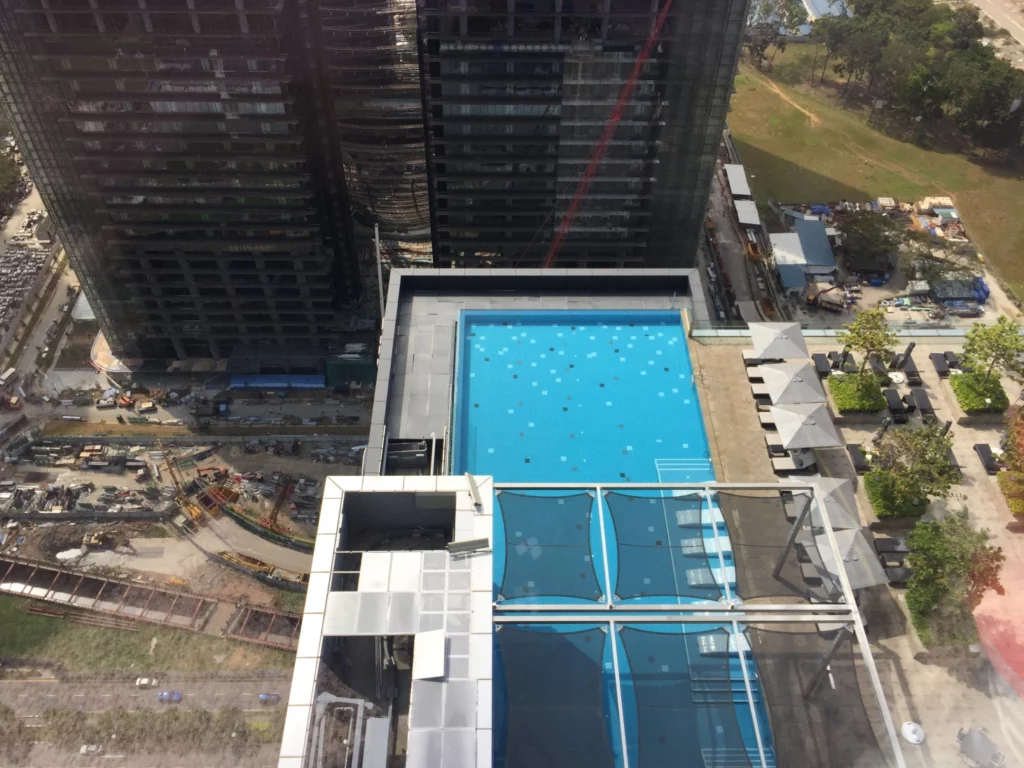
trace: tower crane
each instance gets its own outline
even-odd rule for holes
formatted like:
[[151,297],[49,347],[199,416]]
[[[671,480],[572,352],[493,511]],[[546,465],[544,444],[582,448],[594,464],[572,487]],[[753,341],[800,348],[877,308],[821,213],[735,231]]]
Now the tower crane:
[[558,256],[564,241],[588,193],[601,161],[636,87],[640,75],[659,37],[671,9],[673,0],[665,0],[654,26],[635,62],[629,77],[623,86],[618,99],[596,145],[565,216],[542,264],[542,268],[550,268]]

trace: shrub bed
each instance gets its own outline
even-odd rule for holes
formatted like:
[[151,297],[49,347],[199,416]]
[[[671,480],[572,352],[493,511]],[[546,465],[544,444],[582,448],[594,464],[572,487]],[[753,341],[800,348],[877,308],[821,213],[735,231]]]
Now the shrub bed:
[[[1008,398],[1000,382],[998,375],[991,376],[986,384],[984,374],[974,373],[964,373],[960,375],[949,377],[950,384],[956,396],[960,406],[965,413],[990,412],[1003,412],[1008,408],[1009,404]],[[987,404],[986,400],[992,401]]]
[[829,376],[827,380],[829,389],[835,400],[836,406],[841,413],[848,412],[876,412],[886,408],[886,401],[882,393],[880,384],[876,376],[871,373],[836,375]]
[[879,518],[914,517],[922,515],[926,509],[927,499],[910,494],[903,486],[899,476],[893,472],[881,469],[873,469],[864,478],[865,490],[876,514]]
[[1000,489],[1003,494],[1011,513],[1017,516],[1024,516],[1024,476],[1012,471],[1002,471],[997,476],[997,481]]

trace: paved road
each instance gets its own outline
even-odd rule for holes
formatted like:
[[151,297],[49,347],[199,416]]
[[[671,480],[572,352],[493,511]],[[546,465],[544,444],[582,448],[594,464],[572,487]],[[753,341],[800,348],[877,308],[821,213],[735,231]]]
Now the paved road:
[[1010,34],[1018,42],[1024,45],[1024,13],[1010,0],[971,0],[976,6]]
[[[90,682],[38,682],[0,681],[0,702],[13,708],[18,715],[26,717],[37,716],[49,707],[64,707],[96,712],[119,707],[128,709],[182,706],[191,708],[214,709],[226,706],[237,706],[244,710],[263,711],[258,700],[259,693],[279,693],[285,701],[290,687],[290,675],[282,675],[278,678],[253,681],[204,679],[185,680],[169,678],[161,681],[157,673],[158,689],[140,690],[133,683]],[[181,704],[160,704],[157,700],[158,691],[176,690],[184,694]]]

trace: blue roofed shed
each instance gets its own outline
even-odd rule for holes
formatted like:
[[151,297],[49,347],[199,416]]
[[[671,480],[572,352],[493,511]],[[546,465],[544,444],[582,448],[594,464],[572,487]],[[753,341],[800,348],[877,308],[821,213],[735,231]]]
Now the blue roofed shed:
[[770,238],[777,270],[783,288],[789,290],[802,290],[807,283],[807,276],[812,275],[814,280],[833,274],[836,270],[836,263],[823,222],[817,219],[796,219],[794,222],[796,231],[791,233],[771,234]]

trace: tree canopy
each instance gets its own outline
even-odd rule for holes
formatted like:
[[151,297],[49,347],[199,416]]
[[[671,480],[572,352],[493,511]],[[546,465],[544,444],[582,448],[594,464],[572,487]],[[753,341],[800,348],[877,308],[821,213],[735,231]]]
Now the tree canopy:
[[876,355],[882,360],[886,360],[891,352],[895,350],[898,340],[896,335],[890,328],[884,310],[862,310],[855,317],[852,323],[845,325],[843,331],[839,332],[838,339],[843,345],[861,353],[863,357],[861,371],[863,372],[871,355]]
[[966,336],[963,355],[969,367],[977,373],[983,373],[986,384],[995,369],[1010,370],[1018,368],[1024,352],[1024,338],[1018,325],[1005,316],[1000,316],[994,324],[975,323]]
[[932,122],[946,115],[974,146],[997,149],[1019,146],[1022,136],[1024,73],[997,57],[993,47],[983,44],[985,30],[976,7],[969,5],[954,7],[925,0],[858,0],[854,16],[825,16],[813,21],[811,40],[825,46],[825,55],[818,80],[823,81],[830,63],[836,75],[847,78],[847,90],[852,80],[864,82],[867,96],[873,105],[880,103],[891,116],[914,122]]
[[772,55],[772,61],[776,52],[786,49],[786,32],[794,32],[808,22],[808,13],[801,0],[752,0],[749,6],[744,44],[749,54],[759,68],[765,63],[767,49],[774,44],[775,50]]
[[929,497],[942,498],[948,496],[951,486],[957,479],[957,471],[948,458],[948,452],[952,444],[952,437],[939,426],[926,425],[915,429],[889,429],[872,449],[874,467],[893,474],[893,482],[898,484],[899,495],[907,499],[924,500]]

